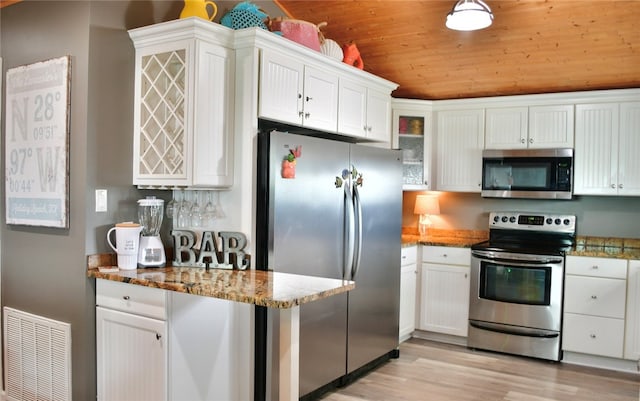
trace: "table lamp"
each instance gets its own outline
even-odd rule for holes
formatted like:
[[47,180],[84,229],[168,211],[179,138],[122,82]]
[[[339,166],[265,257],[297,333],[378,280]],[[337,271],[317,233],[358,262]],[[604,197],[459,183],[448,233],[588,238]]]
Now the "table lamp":
[[414,210],[414,214],[419,215],[419,221],[418,226],[420,235],[425,235],[428,228],[432,223],[429,218],[430,215],[436,215],[440,214],[440,211],[438,197],[434,195],[417,195]]

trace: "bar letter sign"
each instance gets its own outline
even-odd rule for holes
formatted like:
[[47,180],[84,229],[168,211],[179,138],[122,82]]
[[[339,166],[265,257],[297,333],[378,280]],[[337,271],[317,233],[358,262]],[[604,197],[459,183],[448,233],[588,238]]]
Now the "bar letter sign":
[[10,224],[68,228],[69,165],[68,160],[69,131],[70,87],[70,56],[58,58],[10,69],[6,73],[6,117],[5,141],[6,147],[5,164],[6,222]]

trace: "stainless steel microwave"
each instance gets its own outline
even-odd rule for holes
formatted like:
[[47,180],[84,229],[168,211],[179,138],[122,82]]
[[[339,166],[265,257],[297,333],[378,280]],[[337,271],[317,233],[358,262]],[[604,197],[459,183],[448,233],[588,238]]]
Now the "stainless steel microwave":
[[482,158],[482,197],[546,199],[571,199],[573,185],[573,148],[557,148],[555,149],[525,149],[503,150],[484,150]]

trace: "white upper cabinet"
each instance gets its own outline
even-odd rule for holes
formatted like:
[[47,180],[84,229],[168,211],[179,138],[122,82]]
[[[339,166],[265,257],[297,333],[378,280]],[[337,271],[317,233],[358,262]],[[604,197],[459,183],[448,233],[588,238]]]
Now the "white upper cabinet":
[[620,131],[619,142],[618,165],[618,195],[640,196],[640,101],[638,102],[628,102],[620,104],[620,120],[619,127]]
[[231,35],[225,28],[194,18],[158,24],[128,31],[136,49],[135,64],[134,139],[133,184],[145,187],[227,187],[233,184],[232,136],[234,108],[235,55],[231,45]]
[[332,132],[336,132],[337,128],[338,99],[338,76],[304,64],[297,59],[275,51],[263,50],[261,58],[259,117],[271,120]]
[[547,148],[565,147],[572,148],[574,143],[574,105],[552,105],[548,106],[514,107],[486,108],[486,136],[485,149]]
[[588,195],[640,195],[640,160],[638,156],[640,152],[640,102],[626,102],[624,103],[606,103],[580,104],[576,106],[575,170],[574,175],[574,193]]
[[436,190],[458,192],[481,192],[481,180],[482,152],[484,140],[484,109],[471,109],[469,110],[437,111],[437,132],[436,136],[437,148],[436,160],[437,166],[436,171],[437,177]]
[[368,87],[348,79],[340,79],[339,96],[338,131],[344,134],[356,137],[365,138],[381,142],[391,142],[391,137],[390,127],[391,123],[391,98],[389,94]]
[[430,102],[407,99],[393,99],[392,104],[392,132],[394,146],[402,150],[403,170],[403,190],[429,190],[433,187],[431,177],[433,156],[432,155],[432,108]]

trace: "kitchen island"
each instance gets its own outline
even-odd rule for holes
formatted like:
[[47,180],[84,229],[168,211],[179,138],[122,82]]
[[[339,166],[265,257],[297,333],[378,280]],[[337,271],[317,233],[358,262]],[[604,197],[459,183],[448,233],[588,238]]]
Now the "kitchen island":
[[172,267],[130,270],[119,270],[109,267],[114,265],[110,255],[89,256],[87,277],[125,283],[133,285],[153,288],[256,305],[280,310],[279,400],[298,400],[298,388],[299,306],[304,303],[311,302],[352,290],[355,286],[354,281],[348,281],[257,270],[235,270],[182,267]]

